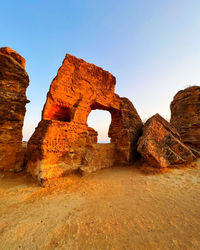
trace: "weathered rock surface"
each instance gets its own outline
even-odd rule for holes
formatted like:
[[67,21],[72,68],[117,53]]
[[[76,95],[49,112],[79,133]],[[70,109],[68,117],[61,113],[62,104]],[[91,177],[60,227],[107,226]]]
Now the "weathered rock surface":
[[157,114],[152,117],[148,119],[143,128],[143,132],[142,136],[138,139],[138,151],[147,162],[151,165],[158,168],[174,167],[189,163],[193,161],[195,157],[189,148],[181,142],[179,134],[175,128],[158,114]]
[[[84,172],[90,172],[100,168],[107,167],[116,164],[122,164],[124,165],[132,163],[136,157],[136,143],[141,131],[142,123],[140,118],[132,104],[128,99],[120,97],[114,93],[116,80],[113,75],[99,67],[67,54],[55,78],[52,82],[42,114],[42,119],[28,143],[27,152],[27,168],[29,172],[43,182],[48,179],[62,176],[79,169]],[[112,120],[109,131],[109,135],[111,142],[111,146],[101,145],[97,145],[97,132],[93,129],[88,127],[87,123],[87,119],[90,112],[95,109],[108,110],[111,114]],[[104,155],[101,161],[99,155],[100,151]]]
[[180,133],[181,139],[184,143],[185,144],[190,147],[197,156],[200,156],[200,86],[193,86],[180,91],[175,95],[173,100],[170,106],[171,110],[171,118],[170,122],[178,131]]
[[[25,108],[27,101],[25,92],[27,87],[29,83],[29,78],[24,68],[25,62],[19,54],[12,50],[8,48],[2,48],[0,51],[0,119],[0,170],[9,171],[18,171],[22,168],[24,161],[24,151],[22,147],[22,128],[26,109]],[[20,60],[23,62],[23,66],[21,65]]]
[[22,68],[25,68],[26,60],[19,54],[15,51],[8,47],[3,47],[1,48],[0,49],[0,53],[8,55],[12,57],[16,61],[24,67]]

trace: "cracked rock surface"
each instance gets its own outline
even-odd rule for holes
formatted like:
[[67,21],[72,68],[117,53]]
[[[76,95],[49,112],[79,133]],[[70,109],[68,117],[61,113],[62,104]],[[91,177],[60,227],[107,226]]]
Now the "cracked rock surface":
[[17,171],[21,170],[24,163],[24,151],[22,147],[22,130],[24,119],[25,112],[26,110],[25,106],[28,101],[26,97],[26,89],[29,84],[29,78],[24,68],[25,64],[25,59],[12,49],[6,47],[0,49],[0,119],[0,170],[7,171]]

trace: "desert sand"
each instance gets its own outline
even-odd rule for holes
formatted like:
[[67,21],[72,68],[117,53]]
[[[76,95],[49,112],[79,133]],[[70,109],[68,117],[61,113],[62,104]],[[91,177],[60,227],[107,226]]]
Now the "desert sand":
[[63,183],[53,187],[41,187],[24,173],[13,174],[15,173],[6,174],[0,173],[0,249],[82,249],[103,249],[111,249],[115,250],[122,249],[200,249],[200,160],[195,167],[168,170],[160,174],[149,170],[147,166],[138,169],[138,164],[130,167],[116,167],[105,169],[84,177],[72,176],[68,177]]

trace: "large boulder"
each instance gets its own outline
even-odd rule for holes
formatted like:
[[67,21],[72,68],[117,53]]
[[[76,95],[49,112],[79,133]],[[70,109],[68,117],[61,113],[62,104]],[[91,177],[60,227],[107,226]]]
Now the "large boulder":
[[173,101],[172,101],[170,106],[171,110],[171,118],[170,122],[177,130],[180,133],[181,139],[184,143],[185,144],[190,147],[197,156],[200,156],[200,86],[193,86],[180,91],[175,95]]
[[[80,170],[83,172],[91,172],[98,169],[111,166],[115,164],[126,165],[131,164],[136,158],[136,143],[141,131],[142,123],[140,118],[132,103],[126,98],[121,98],[114,92],[116,80],[113,75],[99,67],[67,54],[56,76],[52,82],[42,114],[42,119],[28,143],[27,150],[27,169],[31,174],[42,182],[68,174],[74,171]],[[89,128],[87,124],[87,119],[90,112],[95,109],[106,110],[111,113],[111,123],[109,131],[109,135],[111,142],[111,146],[100,145],[96,146],[97,142],[97,133],[93,128]]]
[[143,132],[142,136],[138,139],[138,151],[147,162],[154,167],[160,168],[173,167],[179,166],[185,164],[192,162],[195,158],[191,150],[180,141],[180,137],[177,131],[174,127],[158,114],[157,114],[152,117],[148,119],[143,128]]
[[29,83],[29,78],[24,68],[25,64],[25,59],[12,49],[6,47],[0,49],[0,118],[1,116],[0,123],[0,170],[7,171],[17,171],[21,170],[24,162],[24,151],[22,147],[22,129],[24,120],[25,110],[26,112],[25,106],[27,102],[26,93],[26,89]]

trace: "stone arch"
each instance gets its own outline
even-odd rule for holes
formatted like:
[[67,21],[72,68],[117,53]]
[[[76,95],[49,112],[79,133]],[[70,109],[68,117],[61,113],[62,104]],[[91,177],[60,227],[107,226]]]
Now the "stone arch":
[[[142,123],[140,118],[132,103],[126,98],[120,98],[114,91],[116,80],[114,76],[101,68],[70,55],[66,55],[62,65],[58,71],[57,75],[52,82],[48,93],[47,98],[42,114],[42,119],[28,143],[27,152],[28,156],[27,169],[31,174],[44,182],[52,178],[60,177],[74,171],[91,172],[101,168],[112,166],[116,164],[127,165],[131,164],[136,157],[136,143],[141,131]],[[111,115],[111,123],[108,134],[111,139],[111,143],[105,146],[97,144],[97,133],[94,129],[87,126],[87,121],[89,113],[96,109],[109,111]]]

